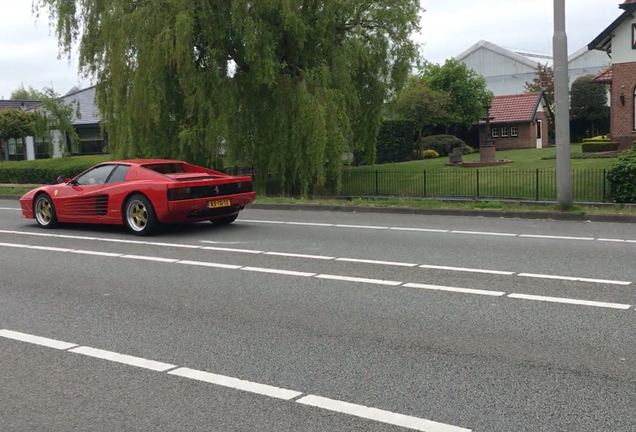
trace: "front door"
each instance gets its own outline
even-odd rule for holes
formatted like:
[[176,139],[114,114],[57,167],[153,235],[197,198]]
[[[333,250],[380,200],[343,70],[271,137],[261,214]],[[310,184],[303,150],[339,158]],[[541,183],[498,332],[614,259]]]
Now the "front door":
[[540,150],[543,146],[542,133],[542,121],[537,119],[536,124],[536,148]]

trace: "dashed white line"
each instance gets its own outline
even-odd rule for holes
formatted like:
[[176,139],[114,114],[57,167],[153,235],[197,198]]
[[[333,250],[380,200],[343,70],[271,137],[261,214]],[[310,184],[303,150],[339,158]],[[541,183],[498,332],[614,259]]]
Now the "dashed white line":
[[241,267],[240,270],[245,271],[257,272],[264,273],[277,274],[290,276],[307,277],[311,277],[316,275],[316,273],[303,272],[277,269],[257,267]]
[[335,227],[342,228],[364,229],[379,230],[387,230],[390,228],[387,226],[376,226],[360,225],[340,224],[336,224]]
[[230,248],[220,247],[216,247],[206,246],[208,247],[203,247],[200,249],[207,250],[217,251],[232,252],[238,253],[257,254],[261,254],[264,252],[259,250],[242,249]]
[[199,266],[215,268],[229,269],[234,270],[240,269],[243,266],[237,265],[232,265],[219,263],[209,262],[196,261],[186,260],[180,260],[176,263],[186,265]]
[[384,285],[391,286],[400,286],[403,282],[387,280],[374,279],[357,277],[353,277],[337,275],[323,274],[319,274],[314,277],[321,279],[335,280],[353,282],[372,284]]
[[170,371],[168,374],[195,380],[243,391],[262,395],[284,400],[290,400],[303,394],[300,392],[286,389],[269,385],[252,382],[236,378],[183,367]]
[[31,246],[29,245],[24,244],[8,243],[2,243],[4,242],[0,243],[0,246],[4,247],[21,248],[28,248]]
[[614,242],[623,243],[627,241],[628,240],[620,239],[602,238],[597,238],[596,241],[605,242]]
[[271,224],[284,224],[287,222],[282,221],[262,220],[242,219],[239,220],[242,222],[254,223]]
[[507,297],[515,299],[522,299],[527,300],[547,302],[567,304],[587,306],[606,308],[625,310],[629,309],[632,305],[625,304],[594,301],[575,299],[544,296],[513,293],[507,295]]
[[501,275],[505,275],[510,276],[515,275],[515,272],[494,270],[467,268],[447,266],[429,265],[425,264],[423,265],[419,265],[420,268],[433,269],[452,271],[464,272],[479,273]]
[[267,255],[287,257],[302,258],[310,259],[325,260],[334,260],[335,258],[336,257],[318,255],[300,254],[295,253],[277,252],[269,251],[271,252],[266,252],[263,254]]
[[584,237],[566,236],[544,235],[524,234],[520,234],[519,237],[522,238],[548,239],[567,240],[588,241],[592,241],[596,239],[592,237]]
[[2,337],[19,341],[33,344],[43,346],[50,348],[61,350],[66,350],[73,347],[77,347],[77,344],[66,342],[61,341],[44,337],[13,331],[5,329],[1,329],[0,332],[0,337]]
[[0,210],[16,211],[20,211],[22,209],[18,208],[1,207],[0,206]]
[[505,292],[497,291],[485,290],[473,289],[454,287],[442,286],[425,284],[413,283],[407,283],[403,285],[404,287],[438,291],[451,292],[466,294],[482,295],[487,296],[500,297],[505,295]]
[[387,424],[408,428],[414,430],[426,432],[471,432],[468,429],[410,416],[379,409],[323,397],[314,395],[308,395],[296,400],[297,403],[340,413],[346,414]]
[[72,250],[69,252],[78,254],[91,255],[109,257],[119,257],[123,255],[124,254],[118,253],[114,253],[97,251],[83,250]]
[[58,252],[70,252],[71,250],[72,249],[56,247],[44,246],[28,246],[29,249],[33,249],[40,250]]
[[285,222],[285,224],[289,225],[308,226],[327,227],[333,227],[334,225],[335,224],[326,223],[306,222]]
[[122,255],[121,258],[140,260],[141,260],[170,263],[174,263],[180,260],[175,259],[159,257],[148,256],[134,255]]
[[451,230],[439,229],[418,228],[402,227],[391,227],[390,230],[401,231],[421,232],[442,233],[447,233]]
[[146,243],[153,246],[170,247],[180,248],[193,249],[199,249],[202,247],[197,245],[184,244],[174,243],[152,242],[148,242]]
[[177,366],[170,364],[156,361],[114,352],[94,348],[85,346],[81,346],[67,351],[74,353],[106,360],[155,371],[160,372],[175,368]]
[[348,262],[359,263],[363,263],[379,265],[395,266],[406,267],[415,267],[419,265],[417,264],[400,262],[388,261],[374,260],[368,259],[346,258],[336,258],[336,261]]
[[604,284],[622,285],[624,286],[629,285],[633,282],[628,281],[612,280],[600,279],[586,278],[565,276],[551,275],[538,274],[526,273],[520,273],[516,276],[524,277],[537,278],[547,279],[562,280],[595,283]]
[[452,230],[454,231],[449,231],[454,234],[476,235],[492,236],[511,237],[517,237],[517,234],[509,233],[490,232],[470,231],[456,230]]

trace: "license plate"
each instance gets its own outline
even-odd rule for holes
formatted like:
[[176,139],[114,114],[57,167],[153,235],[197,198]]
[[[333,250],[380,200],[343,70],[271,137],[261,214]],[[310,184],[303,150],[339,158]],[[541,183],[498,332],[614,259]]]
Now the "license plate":
[[227,207],[231,206],[231,202],[228,198],[223,200],[213,200],[208,202],[208,208],[216,208]]

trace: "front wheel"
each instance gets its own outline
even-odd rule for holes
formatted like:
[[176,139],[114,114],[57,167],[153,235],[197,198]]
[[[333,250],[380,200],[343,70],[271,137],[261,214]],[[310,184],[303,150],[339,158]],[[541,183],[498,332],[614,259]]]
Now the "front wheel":
[[45,228],[54,228],[57,224],[57,218],[55,208],[53,203],[51,199],[48,195],[42,194],[38,195],[34,204],[34,213],[36,221],[40,227]]
[[142,236],[151,234],[156,228],[158,224],[155,212],[153,207],[149,200],[144,196],[140,194],[135,194],[128,199],[124,207],[124,221],[127,227],[133,234]]
[[232,223],[237,219],[238,215],[239,214],[237,214],[217,219],[210,221],[215,225],[228,225]]

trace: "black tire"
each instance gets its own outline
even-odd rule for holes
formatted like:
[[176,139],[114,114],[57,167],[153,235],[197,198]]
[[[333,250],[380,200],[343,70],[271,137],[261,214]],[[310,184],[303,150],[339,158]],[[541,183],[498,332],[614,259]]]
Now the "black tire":
[[33,211],[34,217],[39,226],[46,229],[53,228],[58,224],[55,208],[53,202],[49,196],[45,194],[41,194],[36,196],[33,206]]
[[238,213],[233,215],[224,217],[218,219],[212,220],[210,221],[215,225],[227,225],[231,224],[237,219],[238,215]]
[[136,235],[143,236],[150,235],[156,230],[158,223],[154,209],[151,202],[143,195],[139,194],[134,194],[127,199],[123,209],[123,221],[129,231]]

